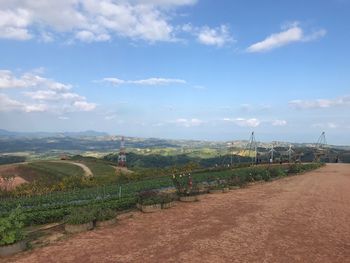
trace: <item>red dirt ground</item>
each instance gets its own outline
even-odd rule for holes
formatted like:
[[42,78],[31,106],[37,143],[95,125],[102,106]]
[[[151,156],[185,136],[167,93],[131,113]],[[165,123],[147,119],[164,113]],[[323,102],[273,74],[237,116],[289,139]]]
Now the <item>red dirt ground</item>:
[[[8,165],[1,165],[0,168],[0,189],[11,190],[20,185],[27,182],[28,181],[18,175],[22,174],[19,169],[21,168],[20,165],[16,164],[12,164]],[[12,180],[10,182],[6,182],[2,177],[3,176],[14,176]]]
[[350,165],[338,164],[328,166],[306,174],[291,177],[264,184],[257,184],[245,189],[236,190],[226,194],[207,195],[202,197],[201,201],[194,203],[180,203],[174,208],[151,214],[132,213],[133,217],[120,220],[117,225],[80,234],[54,244],[5,259],[5,262],[44,262],[144,262],[298,262],[350,262]]

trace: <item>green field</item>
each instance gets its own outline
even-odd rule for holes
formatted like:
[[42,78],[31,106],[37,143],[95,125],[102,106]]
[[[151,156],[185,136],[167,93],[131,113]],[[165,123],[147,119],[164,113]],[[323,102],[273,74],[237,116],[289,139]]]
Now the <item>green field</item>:
[[81,163],[85,164],[90,169],[95,177],[111,176],[115,176],[116,174],[115,167],[114,169],[111,165],[101,162],[85,161]]
[[73,164],[61,162],[40,161],[36,162],[33,162],[28,164],[28,166],[34,169],[43,173],[61,178],[65,176],[83,176],[84,174],[83,169]]
[[40,181],[46,184],[55,183],[59,181],[63,178],[69,176],[83,176],[84,172],[81,168],[75,165],[67,163],[60,163],[45,161],[39,161],[37,162],[32,162],[25,164],[15,164],[8,166],[0,166],[0,176],[8,176],[15,175],[21,177],[30,183],[36,181]]

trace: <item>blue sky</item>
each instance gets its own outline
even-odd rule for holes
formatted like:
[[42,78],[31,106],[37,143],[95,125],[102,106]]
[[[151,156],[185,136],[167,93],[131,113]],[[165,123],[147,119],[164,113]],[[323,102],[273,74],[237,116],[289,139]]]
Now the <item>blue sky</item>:
[[73,0],[51,1],[6,0],[0,2],[0,128],[19,131],[78,131],[90,129],[129,136],[218,140],[247,139],[251,131],[255,129],[257,139],[265,141],[278,140],[301,142],[315,142],[322,131],[326,131],[329,143],[350,145],[350,119],[349,115],[350,103],[350,16],[350,0],[276,1],[142,0]]

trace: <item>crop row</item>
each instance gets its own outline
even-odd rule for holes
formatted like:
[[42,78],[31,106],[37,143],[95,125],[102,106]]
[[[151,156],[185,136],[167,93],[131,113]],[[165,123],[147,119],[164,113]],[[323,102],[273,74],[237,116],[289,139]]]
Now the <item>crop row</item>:
[[[120,185],[113,185],[101,187],[82,189],[78,189],[74,191],[53,193],[46,195],[22,198],[1,200],[0,207],[0,217],[5,215],[18,206],[22,207],[26,215],[26,225],[33,225],[59,221],[73,209],[77,207],[91,206],[106,207],[121,210],[135,206],[137,193],[143,190],[165,188],[174,186],[171,177],[164,177],[132,182]],[[293,174],[318,168],[321,164],[292,164],[294,165],[272,166],[256,166],[252,167],[221,171],[215,171],[196,173],[192,175],[194,184],[219,180],[229,180],[234,176],[239,177],[241,182],[249,182],[263,180],[267,181],[273,178],[284,176],[288,174]]]

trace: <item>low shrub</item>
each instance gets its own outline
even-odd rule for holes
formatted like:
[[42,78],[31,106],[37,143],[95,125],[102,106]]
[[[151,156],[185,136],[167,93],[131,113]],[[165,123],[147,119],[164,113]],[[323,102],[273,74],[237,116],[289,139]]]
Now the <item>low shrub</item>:
[[271,176],[269,171],[265,169],[266,170],[261,171],[261,176],[262,180],[266,181],[266,182],[271,180]]
[[72,209],[71,213],[65,218],[65,221],[67,224],[76,225],[88,223],[94,221],[96,217],[95,214],[94,210],[89,207],[85,207],[87,208],[80,208]]
[[49,223],[58,222],[62,220],[68,215],[69,215],[72,208],[60,208],[56,209],[51,209],[39,211],[30,211],[25,213],[25,221],[24,221],[26,226],[31,225],[37,225]]
[[167,203],[169,203],[175,201],[177,199],[175,195],[173,194],[162,194],[161,197],[161,202],[162,204]]
[[229,186],[226,184],[215,184],[209,187],[211,188],[208,189],[213,190],[221,190]]
[[228,180],[228,185],[231,186],[239,186],[240,182],[240,180],[239,176],[235,175],[232,175]]
[[109,220],[115,218],[116,218],[117,213],[114,210],[110,209],[102,209],[100,208],[96,210],[95,215],[95,219],[98,221],[104,221]]
[[291,174],[295,174],[300,173],[304,171],[303,166],[302,164],[292,164],[289,166],[288,173]]
[[25,218],[23,213],[20,207],[15,208],[17,209],[12,210],[8,216],[6,217],[0,218],[0,246],[4,246],[13,244],[22,240],[26,237],[25,236],[23,232],[24,222],[23,222]]
[[196,188],[194,188],[190,190],[185,192],[179,192],[177,193],[179,197],[184,196],[196,196],[201,194],[200,190]]
[[162,201],[162,199],[157,190],[145,190],[147,191],[143,191],[139,192],[138,197],[137,199],[139,204],[143,205],[147,205],[160,204]]
[[270,167],[268,171],[269,171],[271,177],[273,178],[282,177],[287,175],[286,171],[281,167],[277,167],[271,166],[273,167]]

